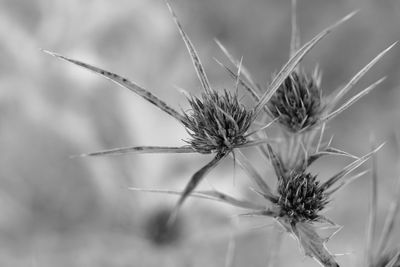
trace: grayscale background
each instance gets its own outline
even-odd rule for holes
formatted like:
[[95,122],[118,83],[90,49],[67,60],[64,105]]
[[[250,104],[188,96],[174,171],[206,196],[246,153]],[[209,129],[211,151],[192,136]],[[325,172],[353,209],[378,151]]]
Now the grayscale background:
[[[188,134],[176,121],[139,97],[91,73],[41,53],[43,48],[105,68],[136,81],[177,109],[187,109],[185,98],[176,88],[182,88],[194,94],[200,94],[200,86],[183,42],[163,1],[159,0],[0,0],[0,266],[48,267],[95,266],[186,266],[223,266],[230,237],[233,231],[236,242],[234,266],[265,266],[267,250],[276,245],[276,231],[270,218],[255,219],[238,217],[243,211],[205,200],[191,199],[183,206],[175,242],[161,244],[151,240],[152,218],[175,203],[177,197],[129,191],[130,186],[181,190],[192,174],[209,160],[211,156],[197,155],[131,155],[109,158],[69,158],[77,154],[115,147],[139,145],[181,145]],[[230,88],[234,84],[213,58],[228,62],[213,40],[217,37],[238,58],[243,57],[243,63],[263,87],[271,80],[271,73],[278,70],[288,58],[290,35],[290,0],[212,0],[192,1],[176,0],[171,3],[198,51],[214,88]],[[353,75],[382,50],[400,38],[400,2],[396,0],[303,0],[299,3],[298,18],[303,43],[321,30],[353,10],[360,9],[359,13],[318,44],[304,60],[305,67],[311,69],[318,63],[323,71],[323,90],[326,95],[349,80]],[[395,145],[395,133],[400,131],[400,47],[394,47],[360,82],[352,93],[356,93],[383,76],[389,76],[383,84],[330,123],[326,137],[334,135],[334,146],[358,155],[369,152],[369,135],[374,132],[377,142],[387,141],[387,145],[379,154],[379,225],[381,225],[389,203],[394,195],[393,186],[397,172],[399,152]],[[364,245],[369,193],[369,174],[337,193],[325,215],[344,227],[328,244],[330,251],[345,255],[337,258],[343,266],[360,266]],[[246,185],[247,178],[240,168],[234,168],[231,160],[226,160],[202,182],[202,188],[215,188],[240,197],[254,197]],[[319,266],[312,260],[304,257],[292,238],[285,234],[277,266]],[[321,160],[313,169],[323,179],[340,170],[349,161],[332,157]],[[267,164],[249,151],[253,160],[270,182],[274,181],[273,173],[267,170]]]

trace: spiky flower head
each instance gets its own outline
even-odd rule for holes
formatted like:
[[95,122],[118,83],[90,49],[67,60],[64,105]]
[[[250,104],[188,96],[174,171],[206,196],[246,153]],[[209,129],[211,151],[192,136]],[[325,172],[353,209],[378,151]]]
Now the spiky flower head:
[[302,70],[295,70],[287,77],[270,100],[267,105],[271,113],[272,117],[277,119],[280,124],[289,131],[295,133],[312,128],[320,119],[324,109],[324,105],[322,101],[320,85],[320,76],[317,69],[311,76]]
[[[281,126],[290,132],[295,133],[315,128],[320,123],[326,122],[341,113],[362,97],[370,92],[386,78],[383,78],[372,84],[338,108],[336,106],[343,96],[349,92],[362,76],[374,65],[378,62],[381,57],[395,45],[394,43],[379,54],[362,69],[342,88],[334,92],[334,94],[322,99],[320,84],[320,76],[317,69],[311,75],[303,71],[299,65],[285,78],[267,104],[268,109],[267,113],[272,117],[278,119]],[[296,19],[296,12],[297,0],[292,0],[292,29],[290,49],[290,56],[292,59],[297,52],[304,50],[300,45],[300,36]]]
[[186,118],[183,122],[190,135],[192,138],[187,141],[193,149],[197,152],[205,154],[224,151],[230,151],[234,148],[244,144],[246,141],[245,134],[251,124],[253,116],[251,111],[247,110],[245,106],[240,103],[236,94],[232,94],[225,89],[221,94],[213,90],[209,93],[203,93],[200,98],[192,96],[189,100],[192,111],[184,114]]
[[278,199],[276,203],[279,207],[280,212],[279,216],[284,218],[292,224],[296,224],[297,222],[314,221],[318,219],[319,217],[318,213],[323,209],[329,201],[328,196],[321,185],[316,176],[306,172],[299,173],[294,173],[285,179],[280,179],[278,183]]

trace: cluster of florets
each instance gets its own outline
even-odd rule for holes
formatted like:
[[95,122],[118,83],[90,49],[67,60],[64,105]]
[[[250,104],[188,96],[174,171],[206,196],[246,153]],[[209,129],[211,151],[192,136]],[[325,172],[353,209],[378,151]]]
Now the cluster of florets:
[[239,102],[237,95],[233,95],[226,90],[221,94],[215,91],[208,93],[203,93],[200,98],[194,97],[188,98],[191,108],[191,112],[185,113],[185,119],[183,122],[192,139],[187,141],[195,151],[205,154],[223,151],[229,151],[238,146],[243,145],[246,141],[245,135],[251,124],[253,116],[251,111],[247,110],[245,106]]
[[294,224],[298,222],[309,221],[315,221],[319,217],[318,213],[325,207],[328,202],[328,196],[324,191],[324,189],[317,180],[315,176],[305,172],[297,172],[289,175],[284,179],[279,179],[278,186],[278,199],[276,204],[279,206],[280,212],[279,217],[287,219],[290,223]]
[[308,129],[315,125],[319,120],[324,107],[321,97],[320,81],[318,71],[313,75],[308,75],[304,72],[300,70],[295,70],[288,76],[270,100],[267,105],[273,117],[278,119],[279,123],[291,132],[297,132]]

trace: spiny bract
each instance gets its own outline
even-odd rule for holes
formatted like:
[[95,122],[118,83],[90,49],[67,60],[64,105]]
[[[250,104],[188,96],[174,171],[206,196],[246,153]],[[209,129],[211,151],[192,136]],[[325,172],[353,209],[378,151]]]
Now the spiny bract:
[[230,151],[234,148],[246,143],[245,133],[250,127],[252,120],[252,112],[247,110],[239,101],[237,95],[233,95],[226,90],[221,94],[213,90],[209,94],[203,93],[200,98],[192,96],[188,100],[192,109],[190,113],[185,113],[186,118],[183,122],[191,137],[191,140],[186,141],[197,152],[205,154],[224,151]]

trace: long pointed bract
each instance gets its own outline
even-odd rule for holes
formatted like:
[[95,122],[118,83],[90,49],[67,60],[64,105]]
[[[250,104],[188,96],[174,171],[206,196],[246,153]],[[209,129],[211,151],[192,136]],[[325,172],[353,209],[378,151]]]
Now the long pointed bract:
[[262,192],[264,196],[270,200],[276,199],[272,192],[271,188],[268,185],[264,180],[261,175],[257,172],[249,161],[242,152],[238,149],[236,155],[237,155],[235,159],[238,163],[248,175],[251,180],[255,183]]
[[370,157],[384,146],[384,144],[381,144],[381,145],[374,149],[374,150],[354,161],[347,166],[341,171],[333,176],[324,183],[320,187],[325,189],[325,190],[329,188],[338,181],[351,172],[356,169],[369,159]]
[[169,224],[173,223],[178,213],[179,209],[186,199],[190,194],[197,186],[204,177],[209,172],[215,167],[218,166],[216,165],[230,153],[227,152],[219,152],[214,158],[214,159],[207,164],[194,174],[191,178],[189,182],[186,186],[183,192],[170,216],[169,220]]
[[255,102],[258,102],[260,99],[257,92],[253,89],[251,85],[248,85],[246,81],[245,81],[239,77],[237,77],[237,74],[227,66],[219,61],[220,60],[216,59],[214,60],[227,71],[231,76],[235,80],[239,78],[239,82],[241,86],[243,86],[244,89],[249,92],[251,97],[252,97]]
[[59,54],[45,50],[41,50],[48,54],[63,60],[71,63],[100,75],[124,88],[128,89],[142,97],[148,101],[176,119],[182,123],[185,119],[184,116],[179,113],[157,97],[145,89],[135,83],[132,82],[127,79],[116,74],[102,69],[80,61],[68,58]]
[[300,46],[300,37],[299,30],[297,24],[297,0],[292,0],[292,24],[291,40],[290,47],[290,57],[294,56],[294,55],[299,48]]
[[184,31],[182,26],[178,20],[178,19],[172,8],[169,3],[165,0],[165,2],[172,16],[174,21],[177,26],[181,36],[184,41],[188,51],[190,55],[194,66],[198,77],[202,85],[202,86],[206,93],[210,93],[211,92],[211,88],[207,77],[206,74],[199,57],[194,46],[187,35]]
[[[194,191],[188,196],[191,197],[206,199],[221,202],[237,207],[245,209],[259,210],[264,208],[264,206],[253,203],[245,200],[241,200],[216,190],[210,191]],[[177,195],[181,196],[184,192],[171,190],[153,189],[146,189],[142,188],[130,187],[129,190],[141,192],[160,193],[164,194]]]
[[283,179],[285,180],[286,179],[284,167],[282,162],[278,155],[273,151],[272,147],[268,144],[267,146],[268,150],[269,158],[273,167],[278,180]]
[[[222,51],[231,62],[233,64],[237,67],[239,65],[239,61],[232,56],[226,48],[219,40],[215,39],[215,41]],[[253,80],[250,74],[250,73],[245,66],[241,66],[242,71],[241,71],[246,79],[250,84],[253,90],[256,91],[257,91],[258,88],[256,84]]]
[[138,146],[134,147],[129,147],[117,148],[106,150],[89,153],[78,155],[73,157],[82,157],[105,156],[115,156],[122,155],[130,153],[138,153],[142,154],[151,153],[193,153],[197,152],[193,150],[190,146],[174,147],[147,146]]
[[261,98],[259,102],[254,108],[254,115],[255,113],[254,119],[260,112],[276,91],[295,68],[297,65],[310,50],[324,37],[328,34],[335,28],[355,15],[357,11],[354,11],[343,18],[334,24],[330,26],[321,32],[317,35],[310,41],[303,45],[289,60],[282,68],[278,74],[275,77],[271,83],[268,87],[267,90]]
[[373,259],[376,254],[375,250],[373,248],[373,242],[375,234],[376,229],[377,209],[377,193],[378,189],[377,176],[377,161],[376,156],[372,156],[372,164],[371,187],[371,196],[369,208],[369,216],[367,222],[366,242],[365,253],[365,261],[366,265],[364,266],[370,267],[373,262]]
[[394,225],[395,225],[395,220],[396,216],[400,213],[400,175],[398,178],[395,197],[389,208],[389,210],[385,220],[385,223],[382,232],[380,241],[379,241],[377,249],[378,253],[384,253],[387,248],[389,242],[388,241],[392,233]]
[[336,105],[336,104],[346,93],[350,91],[353,86],[364,76],[366,72],[380,60],[391,48],[397,44],[397,41],[391,45],[380,53],[355,75],[334,97],[331,105],[332,107]]
[[364,96],[374,89],[387,78],[385,76],[369,86],[365,89],[354,96],[350,99],[344,104],[341,107],[327,115],[323,118],[320,120],[324,121],[327,121],[335,117],[341,113],[352,105]]

